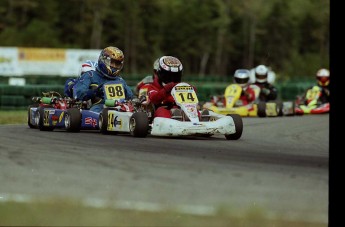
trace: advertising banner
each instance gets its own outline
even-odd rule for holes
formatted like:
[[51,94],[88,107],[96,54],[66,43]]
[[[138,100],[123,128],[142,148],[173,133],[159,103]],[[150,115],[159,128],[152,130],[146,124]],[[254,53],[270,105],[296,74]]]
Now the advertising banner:
[[5,47],[0,47],[0,75],[5,76],[22,76],[23,74],[20,67],[19,68],[18,59],[18,50],[17,48]]
[[81,65],[87,60],[97,61],[101,50],[93,49],[94,50],[72,49],[48,48],[30,48],[0,47],[0,76],[18,76],[35,75],[70,76],[79,76]]

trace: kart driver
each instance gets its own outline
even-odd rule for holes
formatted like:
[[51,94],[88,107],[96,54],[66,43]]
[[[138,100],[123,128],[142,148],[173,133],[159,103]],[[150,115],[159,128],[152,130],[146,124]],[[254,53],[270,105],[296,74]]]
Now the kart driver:
[[268,76],[268,68],[264,65],[258,65],[255,69],[255,80],[254,84],[260,87],[260,93],[258,99],[265,102],[275,100],[277,99],[277,92],[278,94],[276,87],[268,82],[267,78]]
[[[241,95],[240,96],[238,100],[235,104],[235,106],[244,106],[249,104],[255,101],[256,98],[254,89],[250,86],[249,82],[250,78],[250,71],[246,69],[239,69],[235,71],[233,80],[235,84],[238,84],[242,89]],[[213,96],[212,99],[212,103],[217,106],[226,106],[226,101],[224,96],[220,97],[218,96]]]
[[178,58],[171,56],[162,56],[154,62],[153,82],[144,84],[140,88],[139,95],[144,90],[146,90],[148,99],[155,107],[154,117],[160,117],[171,118],[172,115],[170,110],[171,110],[175,102],[173,98],[170,93],[172,89],[177,83],[181,82],[183,71],[183,66],[181,62]]
[[316,78],[317,80],[318,86],[322,88],[322,92],[320,97],[319,100],[322,103],[326,103],[330,101],[330,91],[329,87],[330,81],[330,72],[328,69],[322,68],[318,70],[316,74]]
[[101,112],[105,101],[103,98],[104,94],[98,89],[96,89],[91,85],[96,85],[101,86],[105,83],[109,81],[113,81],[120,82],[124,89],[125,98],[128,100],[133,98],[133,94],[131,88],[127,84],[123,78],[119,75],[123,67],[124,63],[124,55],[122,51],[117,47],[109,46],[102,50],[99,56],[98,63],[96,70],[91,70],[84,73],[77,80],[73,88],[73,94],[74,98],[84,101],[91,99],[92,105],[90,110],[96,112]]
[[[318,70],[316,74],[317,85],[320,89],[321,87],[321,94],[317,101],[318,104],[321,105],[319,104],[329,103],[330,99],[330,92],[329,88],[330,80],[330,73],[328,69],[322,68]],[[297,97],[297,103],[299,104],[303,104],[308,105],[307,94],[308,91],[312,89],[313,89],[314,85],[309,87],[308,87],[304,93],[302,95],[298,96]]]
[[253,88],[249,86],[250,72],[249,70],[243,69],[239,69],[235,71],[234,78],[234,82],[238,84],[238,85],[242,87],[242,92],[239,99],[241,103],[237,105],[241,105],[240,106],[246,105],[255,101],[255,92]]

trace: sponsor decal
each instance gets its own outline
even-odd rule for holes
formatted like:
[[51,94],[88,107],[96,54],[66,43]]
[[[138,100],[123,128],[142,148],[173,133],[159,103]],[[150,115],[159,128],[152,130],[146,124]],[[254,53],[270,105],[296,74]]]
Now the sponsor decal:
[[43,62],[50,61],[65,61],[65,50],[63,49],[49,48],[18,48],[18,57],[19,61],[45,61]]
[[186,91],[190,90],[193,90],[193,87],[191,86],[177,86],[176,85],[175,90],[181,91],[182,90],[188,90]]
[[64,112],[62,112],[59,118],[59,124],[61,122],[64,116]]
[[92,125],[92,127],[95,127],[97,124],[97,120],[94,118],[90,117],[86,117],[85,120],[85,124],[88,125]]
[[120,120],[118,120],[118,116],[117,115],[114,119],[114,126],[115,128],[118,124],[119,125],[121,129],[122,126],[122,121]]

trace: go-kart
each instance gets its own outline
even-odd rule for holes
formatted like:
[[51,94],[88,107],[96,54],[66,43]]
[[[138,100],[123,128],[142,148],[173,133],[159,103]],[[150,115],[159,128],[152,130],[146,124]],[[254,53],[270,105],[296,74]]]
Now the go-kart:
[[28,126],[31,128],[37,128],[43,131],[51,131],[57,128],[64,128],[64,118],[66,110],[74,106],[78,106],[80,108],[86,104],[82,102],[78,102],[68,97],[63,97],[60,93],[53,91],[48,92],[42,92],[43,96],[39,97],[33,97],[34,105],[29,105],[27,119],[28,117]]
[[[203,108],[206,108],[216,113],[225,115],[230,114],[238,114],[243,117],[250,116],[257,116],[257,107],[254,103],[250,103],[244,106],[240,98],[242,91],[242,87],[237,84],[229,84],[226,88],[223,96],[213,96],[213,102],[206,102],[203,106]],[[258,97],[260,91],[259,87],[255,85],[251,85],[255,92],[255,96]]]
[[174,86],[171,92],[177,107],[172,109],[172,118],[154,117],[150,129],[151,136],[201,136],[224,135],[227,140],[236,140],[241,137],[243,129],[243,124],[241,116],[237,114],[230,114],[226,115],[218,114],[210,110],[204,109],[199,112],[198,107],[198,99],[194,88],[189,83],[181,82]]
[[[253,89],[255,93],[256,98],[254,102],[244,105],[240,99],[242,91],[242,87],[237,84],[229,84],[226,88],[223,96],[214,96],[212,102],[206,102],[203,107],[212,111],[216,113],[225,115],[230,114],[237,114],[243,117],[268,117],[285,116],[294,115],[294,102],[287,101],[283,102],[279,101],[271,101],[265,102],[258,99],[260,92],[260,87],[254,84],[248,85]],[[218,99],[220,101],[214,101]],[[225,101],[225,106],[223,104]]]
[[101,113],[94,112],[86,109],[81,110],[77,108],[71,108],[66,111],[65,122],[65,127],[68,132],[78,132],[82,129],[87,129],[92,123],[92,127],[99,130],[103,134],[116,134],[120,132],[130,133],[133,137],[146,137],[149,131],[148,115],[145,110],[141,105],[141,101],[139,99],[125,100],[125,94],[123,86],[121,83],[115,83],[110,81],[100,86],[100,90],[102,90],[102,96],[105,100],[104,108]]
[[325,103],[321,103],[320,101],[320,97],[322,93],[322,91],[320,87],[315,85],[306,91],[304,97],[299,96],[297,97],[295,111],[296,115],[311,114],[318,114],[329,113],[330,109],[330,104],[329,102]]

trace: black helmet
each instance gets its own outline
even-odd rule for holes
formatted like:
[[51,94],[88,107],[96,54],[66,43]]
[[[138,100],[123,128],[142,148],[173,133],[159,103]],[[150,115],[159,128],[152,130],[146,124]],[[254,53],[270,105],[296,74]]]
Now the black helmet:
[[171,56],[164,56],[160,58],[159,59],[157,73],[158,78],[161,85],[168,84],[166,83],[174,82],[176,83],[181,82],[182,74],[183,70],[183,66],[181,62],[178,58]]

